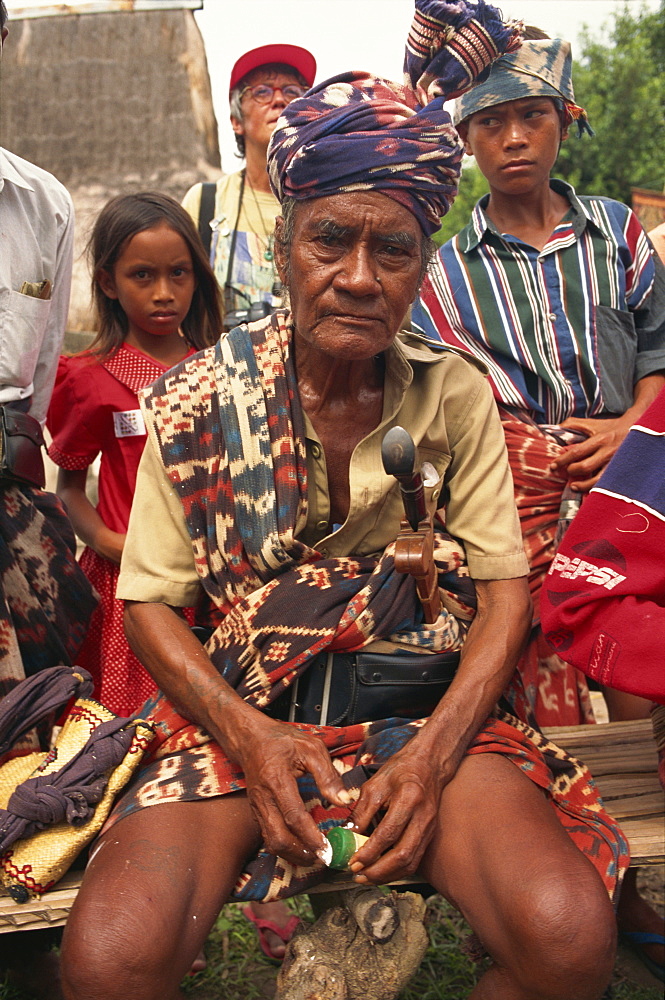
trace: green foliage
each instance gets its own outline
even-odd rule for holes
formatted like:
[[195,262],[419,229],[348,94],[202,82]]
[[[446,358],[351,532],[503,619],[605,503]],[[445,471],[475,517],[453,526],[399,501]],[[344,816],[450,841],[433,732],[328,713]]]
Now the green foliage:
[[600,41],[592,37],[587,29],[583,34],[581,54],[572,67],[576,103],[586,108],[596,136],[578,139],[576,125],[571,126],[570,138],[563,144],[555,170],[556,175],[572,183],[578,193],[604,195],[629,203],[631,186],[661,191],[665,183],[665,0],[661,0],[660,8],[654,12],[642,7],[635,12],[626,5],[623,10],[615,13],[613,25],[604,31]]
[[474,162],[464,168],[460,177],[459,192],[449,212],[442,220],[442,227],[433,237],[434,242],[440,246],[466,226],[470,219],[471,213],[477,201],[490,190],[485,178]]

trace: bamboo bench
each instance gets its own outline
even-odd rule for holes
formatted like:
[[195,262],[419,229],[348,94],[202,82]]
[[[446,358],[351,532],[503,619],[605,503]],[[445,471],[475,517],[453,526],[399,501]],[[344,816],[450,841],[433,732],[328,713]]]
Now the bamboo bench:
[[[665,827],[662,790],[657,778],[657,757],[651,721],[647,720],[545,729],[546,735],[564,749],[583,760],[590,768],[609,812],[619,821],[630,845],[632,865],[639,866],[664,863],[665,859]],[[56,927],[65,924],[81,882],[83,871],[70,871],[55,888],[40,899],[33,899],[24,904],[16,904],[6,893],[0,894],[0,933]],[[349,888],[355,884],[343,874],[331,876],[308,893],[325,892]]]

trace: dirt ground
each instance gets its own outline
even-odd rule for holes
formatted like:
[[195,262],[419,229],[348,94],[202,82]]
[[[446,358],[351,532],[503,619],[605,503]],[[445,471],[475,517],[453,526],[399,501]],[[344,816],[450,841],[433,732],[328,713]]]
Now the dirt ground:
[[[616,974],[639,986],[658,988],[663,992],[663,984],[648,971],[634,951],[620,943],[617,954]],[[665,865],[653,865],[641,868],[638,874],[638,885],[640,892],[661,915],[665,916]]]

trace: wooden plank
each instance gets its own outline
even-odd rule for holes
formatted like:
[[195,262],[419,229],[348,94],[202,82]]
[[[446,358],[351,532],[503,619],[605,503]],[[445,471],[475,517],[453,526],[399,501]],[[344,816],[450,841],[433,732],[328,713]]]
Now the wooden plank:
[[633,774],[629,775],[617,774],[609,774],[602,778],[602,792],[604,799],[622,796],[631,792],[635,795],[657,793],[663,794],[655,774]]
[[65,875],[56,888],[39,899],[32,899],[24,904],[16,904],[4,889],[0,895],[0,934],[20,930],[30,930],[64,925],[74,902],[83,875],[82,871],[70,871]]
[[603,795],[603,801],[610,814],[622,824],[624,819],[630,817],[650,817],[659,818],[661,823],[663,822],[663,800],[662,793],[657,792],[652,795],[632,796],[617,798],[611,798]]
[[640,741],[653,732],[650,718],[618,722],[594,724],[576,726],[548,727],[542,729],[544,733],[555,742],[566,748],[568,744],[578,745],[586,741],[593,742],[607,742],[608,737],[613,744]]

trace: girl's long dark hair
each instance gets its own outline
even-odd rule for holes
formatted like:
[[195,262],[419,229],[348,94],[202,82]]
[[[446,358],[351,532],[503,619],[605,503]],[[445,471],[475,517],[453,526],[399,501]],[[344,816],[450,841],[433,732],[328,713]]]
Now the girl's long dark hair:
[[87,252],[92,274],[92,296],[96,317],[96,336],[87,351],[101,357],[108,356],[120,348],[128,332],[127,318],[118,301],[105,295],[98,282],[98,274],[103,270],[111,274],[128,241],[138,233],[165,224],[181,236],[187,245],[191,255],[196,284],[190,308],[181,326],[186,343],[198,350],[216,343],[223,329],[221,297],[218,285],[195,226],[190,216],[175,199],[158,191],[118,195],[107,203],[96,220],[87,248]]

